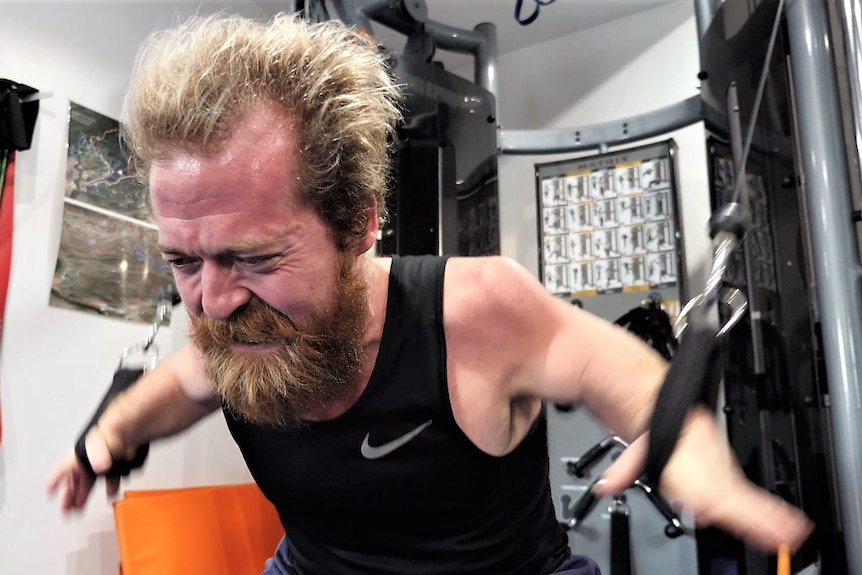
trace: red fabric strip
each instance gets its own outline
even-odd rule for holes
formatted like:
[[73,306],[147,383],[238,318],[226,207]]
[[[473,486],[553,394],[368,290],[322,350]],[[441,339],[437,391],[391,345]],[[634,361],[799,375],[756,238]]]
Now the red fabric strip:
[[[0,163],[0,344],[2,340],[4,322],[4,315],[11,267],[14,209],[14,169],[15,151],[8,151],[4,169]],[[2,415],[0,415],[0,443],[2,443]]]

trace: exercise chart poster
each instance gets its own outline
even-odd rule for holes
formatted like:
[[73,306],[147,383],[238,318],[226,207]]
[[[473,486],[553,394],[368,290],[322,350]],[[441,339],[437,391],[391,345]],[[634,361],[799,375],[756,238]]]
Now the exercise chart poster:
[[644,292],[678,285],[680,255],[673,157],[668,143],[549,164],[537,165],[537,203],[539,207],[540,269],[542,281],[550,292],[558,295],[579,298],[608,293]]

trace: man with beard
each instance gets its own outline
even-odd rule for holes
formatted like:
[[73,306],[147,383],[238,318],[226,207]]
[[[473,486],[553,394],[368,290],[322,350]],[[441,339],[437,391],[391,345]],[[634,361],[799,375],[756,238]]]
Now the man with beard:
[[[95,473],[108,476],[108,493],[117,492],[111,465],[130,459],[143,443],[181,431],[220,407],[257,484],[276,507],[287,533],[264,571],[268,574],[594,574],[595,563],[571,554],[551,504],[543,401],[582,403],[631,443],[597,490],[601,496],[625,488],[641,473],[648,421],[667,367],[658,354],[627,332],[549,294],[529,272],[506,258],[369,257],[384,213],[388,150],[398,118],[399,95],[378,53],[338,22],[314,26],[284,15],[266,24],[226,17],[194,19],[151,40],[139,58],[126,104],[125,136],[148,182],[163,255],[173,268],[176,285],[190,315],[191,343],[115,399],[87,434],[84,454]],[[811,528],[803,513],[746,481],[709,412],[694,409],[662,477],[662,488],[689,507],[701,524],[715,524],[769,551],[784,543],[797,547]],[[60,490],[63,511],[82,508],[96,479],[71,452],[48,480],[49,491]]]

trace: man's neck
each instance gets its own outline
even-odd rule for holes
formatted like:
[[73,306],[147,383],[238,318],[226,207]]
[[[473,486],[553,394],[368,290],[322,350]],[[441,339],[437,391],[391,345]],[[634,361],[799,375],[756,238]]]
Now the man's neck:
[[363,342],[364,353],[351,390],[343,398],[310,413],[304,419],[311,421],[323,421],[335,419],[349,410],[364,393],[377,359],[385,320],[388,298],[389,276],[391,258],[369,258],[360,261],[359,265],[364,266],[368,283],[369,308],[365,323]]

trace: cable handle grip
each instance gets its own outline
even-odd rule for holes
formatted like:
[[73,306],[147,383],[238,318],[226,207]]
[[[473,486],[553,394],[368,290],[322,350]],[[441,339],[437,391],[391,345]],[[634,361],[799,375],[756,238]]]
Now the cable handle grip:
[[112,467],[106,472],[99,474],[95,473],[86,451],[85,440],[88,433],[96,424],[107,407],[114,399],[138,380],[143,375],[143,370],[118,369],[114,375],[112,383],[89,422],[80,434],[75,443],[74,449],[77,458],[87,473],[94,478],[100,475],[109,476],[127,476],[131,470],[141,467],[145,461],[149,451],[149,442],[137,447],[134,457],[129,460],[120,460],[112,454]]
[[[75,442],[74,449],[77,458],[87,473],[92,477],[97,477],[88,456],[85,443],[87,434],[96,424],[110,403],[119,395],[134,384],[147,371],[155,367],[161,358],[158,346],[154,344],[155,337],[160,327],[170,319],[173,307],[179,304],[181,300],[175,283],[171,282],[159,289],[156,298],[157,306],[155,318],[150,326],[146,340],[126,348],[122,352],[119,365],[114,374],[111,384],[89,422],[83,429]],[[149,442],[137,447],[133,458],[129,460],[119,460],[112,454],[112,467],[102,475],[115,477],[128,475],[131,470],[141,467],[145,461],[149,450]]]
[[651,485],[644,479],[639,479],[635,481],[635,486],[641,490],[652,504],[667,521],[664,532],[668,538],[673,539],[683,535],[684,529],[680,518],[661,494]]
[[624,493],[614,495],[611,505],[607,508],[610,516],[611,529],[610,544],[611,549],[610,558],[611,563],[610,570],[610,575],[632,575],[632,566],[630,532],[630,511]]
[[609,450],[615,446],[625,449],[628,445],[624,440],[616,436],[608,436],[590,448],[575,461],[568,461],[566,465],[568,472],[579,478],[583,478],[587,469],[604,456]]
[[567,522],[563,524],[564,528],[568,530],[575,529],[589,513],[594,507],[598,499],[594,492],[594,488],[599,479],[596,479],[589,484],[584,492],[576,501],[572,509],[572,517]]
[[658,394],[651,419],[648,451],[645,475],[646,480],[653,485],[659,485],[659,479],[663,470],[676,446],[684,421],[690,410],[698,404],[706,405],[711,410],[715,409],[718,379],[716,372],[719,356],[715,329],[705,324],[697,325],[691,324],[687,329],[686,337],[682,338],[679,348],[671,363],[664,382]]

